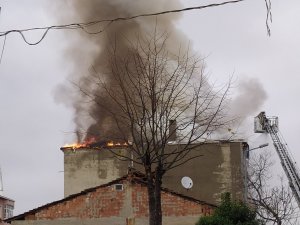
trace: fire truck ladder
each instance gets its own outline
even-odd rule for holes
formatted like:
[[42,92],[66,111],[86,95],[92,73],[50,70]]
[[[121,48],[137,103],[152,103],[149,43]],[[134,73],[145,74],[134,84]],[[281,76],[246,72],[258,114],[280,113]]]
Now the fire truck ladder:
[[[290,153],[285,143],[283,138],[278,129],[278,117],[266,117],[265,113],[263,112],[256,117],[255,133],[269,133],[273,141],[273,143],[280,159],[281,163],[282,166],[288,179],[290,187],[294,195],[300,209],[300,178],[297,166]],[[259,121],[259,127],[261,129],[257,129],[257,121]]]

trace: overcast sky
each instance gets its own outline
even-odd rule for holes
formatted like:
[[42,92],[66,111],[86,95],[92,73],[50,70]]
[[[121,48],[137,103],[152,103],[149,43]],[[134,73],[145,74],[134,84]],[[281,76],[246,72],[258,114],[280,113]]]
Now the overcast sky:
[[[70,68],[64,53],[68,41],[63,33],[58,31],[51,31],[42,43],[36,46],[27,46],[18,34],[12,34],[7,37],[4,54],[0,68],[0,162],[3,178],[5,195],[16,200],[15,215],[63,197],[63,155],[59,148],[67,142],[72,141],[74,126],[72,122],[72,110],[54,100],[55,90],[59,84],[64,83]],[[239,93],[239,81],[257,79],[262,85],[268,97],[256,113],[252,113],[250,119],[263,109],[269,116],[279,116],[280,124],[280,129],[297,161],[300,163],[300,153],[298,149],[298,137],[300,133],[300,106],[298,98],[300,94],[300,2],[296,0],[272,0],[273,23],[271,25],[271,37],[267,35],[265,23],[266,12],[264,0],[249,0],[238,4],[216,8],[184,13],[178,25],[191,41],[195,50],[201,55],[206,56],[207,71],[210,75],[211,79],[220,83],[226,82],[233,73],[236,82],[235,89],[231,90],[233,96]],[[53,0],[11,0],[7,1],[1,0],[0,31],[56,24],[57,20],[55,10],[52,6]],[[253,148],[265,141],[261,136],[252,134],[252,124],[248,126],[249,132],[245,137]],[[185,0],[184,5],[193,6],[207,3],[213,1]],[[28,36],[34,41],[40,33],[33,33]],[[0,38],[0,49],[5,39]],[[249,107],[254,102],[248,101]],[[66,7],[60,11],[68,11]]]

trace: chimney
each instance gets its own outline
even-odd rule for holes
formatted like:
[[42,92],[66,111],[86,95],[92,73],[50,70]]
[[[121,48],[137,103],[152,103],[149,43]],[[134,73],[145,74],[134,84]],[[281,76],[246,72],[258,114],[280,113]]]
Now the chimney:
[[169,120],[169,141],[176,141],[177,137],[176,131],[177,127],[177,125],[176,120]]

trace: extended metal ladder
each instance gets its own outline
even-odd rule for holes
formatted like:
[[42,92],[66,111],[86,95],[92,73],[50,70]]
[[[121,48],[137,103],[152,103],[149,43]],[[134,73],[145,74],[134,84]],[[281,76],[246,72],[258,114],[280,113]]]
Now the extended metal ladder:
[[300,180],[299,171],[289,152],[287,147],[284,143],[284,139],[283,138],[279,133],[280,133],[278,129],[278,117],[266,117],[265,113],[261,112],[255,119],[256,124],[255,125],[255,132],[258,133],[269,133],[273,141],[273,143],[278,154],[281,162],[281,164],[289,181],[289,184],[292,191],[298,204],[298,205],[300,209]]

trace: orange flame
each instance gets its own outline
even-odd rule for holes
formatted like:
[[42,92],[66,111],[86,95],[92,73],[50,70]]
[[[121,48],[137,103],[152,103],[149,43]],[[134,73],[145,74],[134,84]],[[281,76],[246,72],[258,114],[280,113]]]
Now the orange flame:
[[95,142],[96,140],[96,138],[94,137],[92,137],[88,139],[81,143],[66,144],[62,147],[65,148],[70,148],[75,149],[89,147],[89,145]]
[[118,142],[110,141],[106,143],[107,148],[108,147],[123,146],[128,146],[128,143],[126,142]]
[[[91,138],[81,143],[66,144],[61,148],[70,148],[74,150],[76,149],[83,148],[89,148],[91,144],[95,143],[96,142],[96,138],[94,137]],[[118,147],[127,146],[130,144],[126,142],[124,142],[109,141],[105,143],[104,146],[109,147]]]

